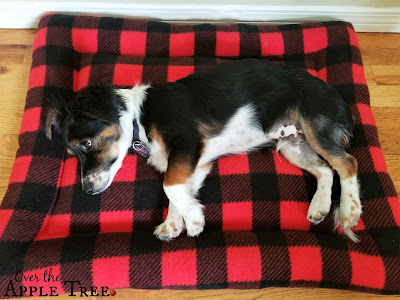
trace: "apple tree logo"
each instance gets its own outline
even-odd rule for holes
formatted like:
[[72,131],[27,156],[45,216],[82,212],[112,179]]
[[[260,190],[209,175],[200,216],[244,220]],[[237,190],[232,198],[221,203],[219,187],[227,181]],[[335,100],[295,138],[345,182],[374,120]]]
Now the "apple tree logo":
[[[116,296],[116,291],[111,289],[108,293],[108,287],[104,286],[98,287],[94,286],[86,287],[88,286],[83,286],[79,280],[66,280],[62,281],[60,275],[54,276],[52,268],[44,270],[43,274],[34,274],[26,275],[21,271],[17,271],[13,279],[10,280],[7,286],[5,293],[2,297],[27,297],[31,296],[48,297],[54,297],[59,296],[56,285],[50,285],[53,283],[62,283],[68,296],[78,296],[82,297],[97,296]],[[75,290],[79,288],[79,292]]]

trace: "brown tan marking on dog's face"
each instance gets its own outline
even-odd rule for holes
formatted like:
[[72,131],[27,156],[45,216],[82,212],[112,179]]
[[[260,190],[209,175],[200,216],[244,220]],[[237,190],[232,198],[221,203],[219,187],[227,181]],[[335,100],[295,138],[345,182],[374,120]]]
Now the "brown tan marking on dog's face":
[[99,164],[104,165],[108,161],[118,156],[117,142],[120,137],[121,133],[120,127],[117,125],[110,125],[103,130],[97,137],[93,138],[93,143],[94,149],[100,152],[97,155],[97,160]]
[[106,126],[100,133],[93,137],[73,138],[69,143],[69,149],[80,161],[81,165],[83,190],[87,193],[91,194],[95,194],[103,191],[109,182],[109,170],[120,154],[119,143],[121,135],[121,127],[117,124],[116,124]]

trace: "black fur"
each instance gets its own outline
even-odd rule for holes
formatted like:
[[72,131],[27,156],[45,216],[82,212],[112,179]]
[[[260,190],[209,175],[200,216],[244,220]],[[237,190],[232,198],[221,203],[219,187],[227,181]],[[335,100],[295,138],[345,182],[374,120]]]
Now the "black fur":
[[[203,124],[212,129],[211,135],[217,135],[238,109],[250,103],[256,112],[255,120],[266,133],[280,120],[291,118],[293,112],[301,118],[295,122],[307,121],[322,149],[334,155],[344,155],[344,148],[352,131],[353,123],[350,109],[335,89],[316,77],[292,67],[280,65],[263,60],[246,59],[224,63],[190,75],[173,83],[166,83],[148,88],[146,99],[143,104],[140,120],[148,135],[151,127],[155,127],[161,135],[169,153],[169,164],[183,160],[195,167],[204,147],[204,137],[198,125]],[[121,111],[126,109],[124,102],[111,86],[97,85],[83,88],[75,100],[67,104],[61,101],[50,106],[57,111],[57,123],[61,129],[66,145],[81,162],[83,175],[99,166],[96,151],[83,151],[81,146],[72,146],[70,141],[96,137],[109,124],[118,124]]]
[[167,146],[172,154],[192,157],[195,162],[200,155],[202,147],[202,137],[198,129],[198,123],[208,124],[215,128],[214,135],[218,133],[238,109],[249,103],[256,109],[258,122],[267,133],[279,119],[287,118],[289,111],[296,111],[303,118],[311,124],[313,131],[321,146],[327,151],[337,154],[342,154],[346,142],[343,136],[348,136],[352,132],[353,123],[350,110],[337,91],[321,80],[307,73],[289,66],[278,65],[264,60],[249,59],[224,63],[208,69],[195,73],[173,83],[167,83],[147,89],[148,95],[143,107],[143,112],[141,121],[147,132],[151,125],[155,125],[162,135]]

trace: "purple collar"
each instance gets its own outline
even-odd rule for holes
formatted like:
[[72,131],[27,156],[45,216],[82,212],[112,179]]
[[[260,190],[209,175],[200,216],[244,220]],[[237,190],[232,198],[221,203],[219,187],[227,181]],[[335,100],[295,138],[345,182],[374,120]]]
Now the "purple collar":
[[136,118],[133,122],[133,144],[132,146],[136,153],[141,156],[145,158],[148,158],[149,156],[149,151],[143,144],[140,140],[139,137],[139,129],[137,121],[136,122]]
[[145,158],[148,158],[149,156],[149,150],[141,143],[142,142],[137,140],[133,142],[133,149],[134,149],[136,153]]

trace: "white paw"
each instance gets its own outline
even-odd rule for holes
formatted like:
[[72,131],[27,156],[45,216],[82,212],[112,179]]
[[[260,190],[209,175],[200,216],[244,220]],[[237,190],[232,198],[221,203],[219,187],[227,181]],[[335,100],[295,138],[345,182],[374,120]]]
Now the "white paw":
[[198,236],[204,229],[205,221],[203,211],[203,205],[202,205],[198,202],[197,202],[191,206],[189,212],[184,217],[185,224],[188,236],[193,237]]
[[168,218],[161,224],[156,227],[153,234],[159,239],[165,241],[169,241],[173,239],[174,238],[178,237],[184,228],[184,225],[182,217],[177,217],[179,218],[173,218],[175,219]]
[[347,236],[354,241],[358,243],[359,239],[356,234],[352,231],[352,227],[356,226],[360,217],[362,212],[362,208],[360,200],[358,194],[354,193],[346,193],[341,196],[340,206],[336,209],[335,214],[335,223],[336,227],[340,225]]
[[307,215],[308,220],[315,225],[316,225],[323,221],[323,220],[328,213],[329,213],[331,205],[331,194],[330,190],[317,190],[310,204]]

